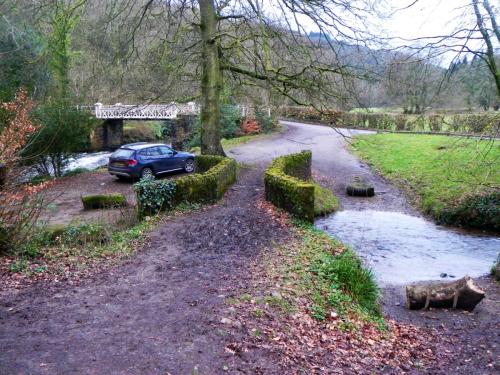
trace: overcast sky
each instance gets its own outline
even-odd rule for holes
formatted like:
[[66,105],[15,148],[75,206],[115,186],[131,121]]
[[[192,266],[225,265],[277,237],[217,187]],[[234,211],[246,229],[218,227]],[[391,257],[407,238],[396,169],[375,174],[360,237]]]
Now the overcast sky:
[[[470,0],[418,0],[415,5],[403,10],[397,11],[384,23],[387,30],[392,36],[397,36],[410,39],[426,36],[431,36],[442,35],[448,33],[456,27],[459,19],[463,16],[464,11],[467,10],[470,16]],[[404,8],[413,2],[413,0],[388,0],[391,5],[396,9]],[[493,0],[492,5],[497,1]]]

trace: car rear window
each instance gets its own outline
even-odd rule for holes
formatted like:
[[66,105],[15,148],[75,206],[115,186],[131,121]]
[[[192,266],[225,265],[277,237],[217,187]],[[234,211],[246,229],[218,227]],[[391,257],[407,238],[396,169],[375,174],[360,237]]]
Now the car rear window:
[[111,156],[113,158],[129,158],[133,156],[134,150],[124,149],[118,149],[118,150],[114,152]]

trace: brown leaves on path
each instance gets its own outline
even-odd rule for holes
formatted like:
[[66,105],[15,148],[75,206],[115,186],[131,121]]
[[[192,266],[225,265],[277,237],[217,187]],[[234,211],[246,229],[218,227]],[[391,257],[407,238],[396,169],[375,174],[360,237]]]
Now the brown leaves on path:
[[[336,374],[423,373],[428,366],[436,367],[437,362],[447,363],[451,355],[447,348],[450,341],[440,336],[436,329],[422,328],[385,319],[385,328],[380,328],[375,322],[363,320],[352,313],[347,317],[336,311],[330,311],[326,319],[320,322],[311,315],[311,299],[295,289],[288,279],[295,276],[279,272],[283,265],[290,263],[289,254],[277,248],[254,262],[251,267],[252,281],[246,290],[239,291],[239,296],[229,300],[228,314],[237,319],[238,324],[233,324],[231,330],[231,342],[224,348],[231,368],[236,368],[245,373],[280,374]],[[288,216],[264,201],[258,201],[257,206],[265,215],[269,215],[286,226],[290,226]],[[295,236],[296,246],[300,246],[301,237]]]

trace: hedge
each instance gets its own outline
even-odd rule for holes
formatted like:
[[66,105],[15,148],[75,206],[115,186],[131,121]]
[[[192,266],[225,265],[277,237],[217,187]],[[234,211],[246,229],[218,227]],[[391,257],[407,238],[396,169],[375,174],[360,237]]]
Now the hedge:
[[94,209],[108,208],[119,207],[123,207],[127,205],[126,199],[124,195],[120,193],[112,193],[110,194],[103,194],[82,196],[81,199],[85,210]]
[[433,213],[439,224],[465,226],[483,229],[491,229],[496,231],[500,231],[500,191],[493,191],[477,195],[467,195],[448,207],[437,213]]
[[176,204],[184,202],[191,203],[209,203],[214,202],[222,198],[228,187],[236,181],[236,160],[220,156],[210,156],[195,156],[195,169],[198,173],[180,178],[175,181],[177,187],[174,201]]
[[[195,169],[196,173],[179,178],[175,180],[145,181],[143,180],[133,186],[136,192],[140,216],[153,214],[159,211],[170,209],[182,203],[209,203],[214,202],[222,198],[228,187],[236,181],[236,170],[237,165],[235,160],[227,157],[207,155],[195,156]],[[156,202],[151,202],[151,200],[161,200],[161,204],[157,206]],[[160,189],[167,183],[171,188]],[[169,193],[165,194],[162,191]]]
[[439,114],[421,115],[410,115],[382,113],[347,112],[331,110],[327,110],[320,112],[312,108],[304,107],[282,107],[280,110],[280,115],[286,118],[324,123],[335,126],[350,128],[363,128],[376,130],[395,131],[424,132],[436,133],[481,134],[496,136],[500,128],[500,113],[477,113],[446,115]]
[[312,222],[314,221],[315,211],[314,202],[315,184],[304,180],[310,178],[311,172],[311,151],[303,151],[300,153],[283,156],[275,159],[265,171],[265,191],[266,199],[278,207],[282,208],[300,218]]

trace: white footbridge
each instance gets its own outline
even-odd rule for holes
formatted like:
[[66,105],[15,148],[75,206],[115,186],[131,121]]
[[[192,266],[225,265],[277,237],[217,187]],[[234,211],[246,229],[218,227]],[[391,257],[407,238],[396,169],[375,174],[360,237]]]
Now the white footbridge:
[[96,118],[103,119],[112,119],[143,120],[154,120],[175,119],[179,115],[195,115],[199,113],[200,108],[196,103],[192,102],[183,104],[173,102],[168,104],[152,104],[130,105],[126,105],[119,103],[112,105],[104,105],[100,103],[96,103],[94,106],[94,111]]

